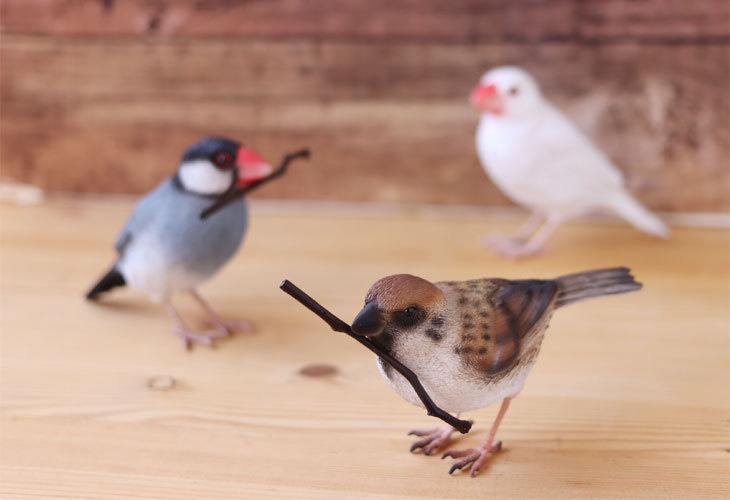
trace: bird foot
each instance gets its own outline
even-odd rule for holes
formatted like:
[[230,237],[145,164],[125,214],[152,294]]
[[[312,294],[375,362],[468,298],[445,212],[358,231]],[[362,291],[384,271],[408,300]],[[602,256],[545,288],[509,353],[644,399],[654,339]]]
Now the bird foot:
[[228,333],[224,334],[217,330],[209,331],[195,331],[183,326],[177,326],[175,332],[181,339],[185,349],[189,349],[194,344],[199,344],[211,346],[213,339],[225,337]]
[[234,333],[235,332],[241,332],[253,330],[253,325],[251,321],[245,319],[237,320],[225,320],[219,319],[207,318],[203,320],[203,324],[207,327],[212,327],[224,337]]
[[422,437],[414,442],[410,449],[411,452],[417,452],[423,449],[423,453],[428,456],[434,451],[444,447],[449,441],[454,428],[450,426],[446,426],[425,430],[412,430],[407,434]]
[[486,247],[492,248],[496,246],[520,246],[527,242],[529,238],[518,235],[510,235],[498,232],[484,234],[480,239],[481,244]]
[[516,237],[510,236],[500,233],[490,233],[481,238],[481,244],[486,247],[496,251],[503,256],[513,258],[530,256],[535,254],[541,249],[532,247],[527,240],[521,237]]
[[442,459],[449,457],[459,459],[453,464],[449,470],[449,474],[453,474],[456,470],[460,470],[467,466],[471,465],[470,472],[470,476],[473,477],[478,473],[483,465],[490,456],[500,451],[502,447],[502,442],[498,441],[489,445],[480,447],[461,450],[449,450],[442,455]]

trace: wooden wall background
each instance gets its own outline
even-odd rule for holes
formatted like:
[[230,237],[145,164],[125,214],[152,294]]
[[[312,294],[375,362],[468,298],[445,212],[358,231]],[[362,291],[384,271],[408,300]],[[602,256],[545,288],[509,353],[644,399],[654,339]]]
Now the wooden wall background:
[[547,94],[602,146],[627,174],[633,191],[651,207],[668,210],[723,211],[729,210],[729,8],[727,0],[601,0],[487,0],[1,0],[1,175],[57,191],[140,193],[148,189],[173,170],[184,146],[201,136],[216,133],[242,139],[274,160],[285,151],[308,145],[315,156],[310,164],[298,164],[286,177],[257,194],[264,197],[340,200],[493,204],[508,203],[489,182],[477,162],[472,139],[477,120],[465,97],[483,71],[492,66],[508,63],[521,64],[537,76]]

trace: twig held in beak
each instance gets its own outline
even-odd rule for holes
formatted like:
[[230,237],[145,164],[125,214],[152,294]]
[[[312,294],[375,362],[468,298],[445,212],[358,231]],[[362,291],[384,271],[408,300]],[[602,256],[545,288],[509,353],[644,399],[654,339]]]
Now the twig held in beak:
[[333,330],[347,334],[369,349],[390,365],[404,377],[411,385],[426,409],[429,416],[435,416],[450,425],[463,434],[469,432],[473,422],[459,419],[438,407],[432,400],[420,382],[417,375],[391,355],[383,351],[373,343],[368,338],[354,333],[349,325],[337,317],[288,280],[284,280],[280,285],[281,289],[324,320]]
[[213,204],[203,211],[200,215],[200,219],[205,219],[232,201],[241,197],[265,183],[285,173],[288,166],[291,161],[298,158],[310,158],[310,153],[308,149],[304,149],[293,153],[286,154],[283,159],[280,167],[264,178],[252,183],[243,189],[236,187],[235,183],[225,192],[218,197]]

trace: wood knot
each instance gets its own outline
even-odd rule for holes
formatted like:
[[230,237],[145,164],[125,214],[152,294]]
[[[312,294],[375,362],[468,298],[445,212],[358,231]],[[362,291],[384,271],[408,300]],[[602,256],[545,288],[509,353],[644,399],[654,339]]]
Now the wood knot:
[[335,366],[326,364],[311,364],[301,368],[298,373],[303,376],[315,378],[326,377],[336,376],[339,372]]
[[176,380],[172,376],[164,375],[160,375],[149,378],[146,385],[150,389],[156,391],[166,391],[174,388],[176,384]]

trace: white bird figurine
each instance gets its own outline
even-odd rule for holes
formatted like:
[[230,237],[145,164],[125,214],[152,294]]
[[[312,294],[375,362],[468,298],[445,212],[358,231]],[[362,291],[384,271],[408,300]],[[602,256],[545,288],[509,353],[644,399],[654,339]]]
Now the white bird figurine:
[[608,211],[623,218],[639,230],[666,239],[670,232],[664,223],[640,204],[627,190],[621,171],[558,110],[544,98],[535,79],[522,68],[505,66],[493,69],[484,74],[470,96],[470,101],[482,115],[476,133],[476,147],[482,166],[495,184],[512,200],[533,211],[532,215],[513,236],[498,234],[488,236],[484,243],[506,256],[517,257],[532,255],[540,250],[557,227],[566,220],[597,211]]

